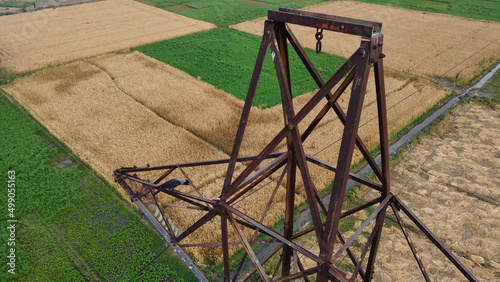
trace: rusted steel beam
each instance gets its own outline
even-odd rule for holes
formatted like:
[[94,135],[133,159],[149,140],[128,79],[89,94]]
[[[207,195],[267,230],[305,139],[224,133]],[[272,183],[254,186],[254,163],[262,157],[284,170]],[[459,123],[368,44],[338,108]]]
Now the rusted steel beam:
[[271,280],[276,280],[273,278],[275,278],[277,274],[279,269],[280,269],[280,266],[282,266],[283,256],[284,255],[281,255],[279,260],[275,268],[275,269],[271,278]]
[[[173,204],[167,203],[159,202],[159,206],[160,205],[163,207],[172,207],[177,208],[190,209],[195,210],[207,211],[211,210],[208,208],[204,208],[189,206]],[[145,203],[149,203],[153,204],[153,202],[148,200],[144,200],[143,202]]]
[[165,215],[164,210],[162,209],[156,196],[154,193],[151,193],[154,200],[155,204],[158,208],[163,219],[165,223],[166,229],[172,239],[172,240],[176,241],[176,237],[170,222],[169,221]]
[[390,202],[393,196],[390,193],[379,205],[361,225],[347,241],[339,249],[332,257],[329,261],[333,262],[340,257],[340,256],[354,241],[369,224],[380,212],[386,209]]
[[[280,243],[270,252],[262,259],[262,263],[263,265],[270,259],[281,249],[282,249],[283,245],[284,244]],[[254,268],[252,270],[248,272],[242,277],[241,277],[240,281],[247,281],[257,270],[258,269]],[[236,277],[237,279],[236,275],[233,279],[233,281],[236,281]],[[280,260],[278,263],[278,268],[281,261],[281,257]]]
[[[290,73],[286,30],[283,22],[275,24],[275,36],[271,38],[271,51],[273,55],[277,53],[280,56],[273,56],[276,72],[281,94],[284,123],[285,127],[289,124],[289,120],[293,119],[295,114],[293,109]],[[288,158],[287,163],[290,170],[287,181],[287,195],[285,211],[285,219],[283,236],[288,239],[293,233],[293,208],[295,196],[296,172],[297,163],[296,162],[295,149],[292,136],[293,133],[289,133],[286,138],[287,146],[287,152]],[[284,244],[282,256],[282,268],[281,275],[285,276],[290,274],[291,261],[293,250]],[[293,132],[298,131],[295,128]]]
[[[387,112],[384,77],[383,62],[382,58],[377,58],[377,59],[374,65],[374,71],[376,87],[377,104],[378,114],[379,129],[380,143],[381,153],[380,151],[382,170],[383,174],[381,179],[380,179],[384,188],[383,192],[384,196],[390,193],[390,165],[389,144],[387,122]],[[382,38],[376,46],[381,52],[383,43]]]
[[[200,197],[205,198],[201,192],[196,186],[186,173],[182,168],[183,167],[178,167],[178,168],[181,172],[185,178],[186,179],[188,180],[190,184],[189,184]],[[155,184],[157,184],[156,182]]]
[[316,262],[320,263],[324,262],[320,258],[308,250],[301,246],[285,238],[279,234],[275,231],[271,229],[266,226],[259,223],[255,220],[248,216],[242,212],[232,207],[225,204],[221,204],[225,206],[225,209],[260,229],[262,233],[264,232],[274,238],[296,250],[303,254],[303,255]]
[[284,152],[282,155],[268,164],[264,167],[247,178],[244,183],[241,184],[240,189],[236,194],[226,201],[228,204],[232,204],[234,202],[239,199],[249,191],[259,184],[265,179],[278,170],[286,163],[287,156]]
[[229,220],[229,221],[233,227],[241,241],[242,242],[247,254],[254,265],[257,269],[260,276],[263,281],[269,281],[268,277],[254,252],[239,226],[234,217],[230,212],[226,210],[225,213],[226,213]]
[[[290,146],[293,146],[294,152],[294,157],[300,170],[304,185],[305,190],[309,204],[309,206],[316,233],[317,239],[321,238],[323,231],[321,225],[321,216],[317,204],[317,199],[314,192],[315,188],[312,182],[305,157],[305,153],[303,147],[299,134],[297,126],[293,126],[287,137],[289,138]],[[292,99],[289,87],[283,60],[282,56],[274,56],[273,60],[274,62],[280,88],[284,114],[285,118],[285,128],[289,127],[290,125],[289,121],[293,120],[295,116]],[[272,52],[280,55],[280,48],[284,48],[284,46],[279,46],[276,36],[271,35],[271,42],[270,47]],[[289,262],[288,257],[283,260]],[[290,271],[286,267],[285,271]]]
[[317,13],[314,15],[307,15],[303,11],[293,12],[293,10],[281,11],[276,11],[268,10],[268,19],[278,22],[283,22],[318,28],[333,31],[355,35],[370,38],[374,32],[375,28],[372,26],[355,23],[350,22],[346,20],[339,20],[329,19],[325,17],[321,17],[322,14]]
[[[177,244],[181,247],[211,247],[222,246],[225,244],[222,242],[211,242],[209,243],[202,243],[182,244]],[[268,244],[280,242],[277,240],[249,240],[248,242],[251,244]],[[242,243],[240,242],[227,242],[228,246],[242,245]]]
[[[358,264],[358,261],[354,253],[350,247],[349,246],[346,250],[349,257],[354,266]],[[342,234],[339,229],[337,235],[341,244],[345,244],[345,240]],[[362,278],[364,279],[365,277],[365,273],[363,269],[360,269],[359,271]]]
[[[294,210],[295,198],[296,171],[296,163],[292,150],[292,153],[288,160],[288,166],[290,171],[287,175],[287,188],[286,193],[285,214],[285,218],[283,236],[290,241],[293,234]],[[292,249],[288,246],[284,246],[283,250],[282,259],[282,275],[285,275],[289,274],[291,261],[290,261]]]
[[285,276],[280,277],[279,279],[273,281],[289,281],[296,280],[300,278],[303,278],[310,275],[315,273],[318,271],[318,267],[316,266],[300,272]]
[[[160,182],[169,175],[171,175],[169,174],[175,170],[175,168],[173,167],[169,169],[164,173],[156,180],[152,183],[157,184]],[[135,193],[139,196],[137,197],[141,197],[141,191],[144,189],[145,185],[143,184],[139,190]]]
[[[327,274],[328,279],[332,281],[347,281],[351,279],[351,275],[340,269],[334,265],[332,264],[328,264]],[[322,274],[321,270],[318,274]]]
[[[294,35],[287,26],[288,38],[291,44],[308,70],[310,74],[320,89],[325,83],[321,76],[312,63],[302,47]],[[363,156],[374,172],[379,179],[382,179],[382,175],[381,171],[379,167],[376,163],[373,157],[370,153],[366,146],[358,135],[356,137],[356,145],[361,152]],[[341,122],[345,125],[346,115],[336,101],[331,106]],[[335,94],[327,93],[327,100],[334,98]]]
[[416,216],[395,194],[394,196],[394,202],[397,210],[402,210],[412,221],[429,239],[457,268],[469,281],[479,281],[458,259],[438,238],[438,237],[433,234]]
[[234,171],[242,141],[248,118],[252,105],[255,93],[265,57],[270,38],[269,36],[272,32],[273,26],[271,22],[267,21],[265,23],[264,32],[256,62],[252,76],[248,92],[245,101],[234,143],[231,153],[230,162],[229,160],[227,171],[221,196],[225,198],[225,190],[229,188]]
[[376,255],[378,244],[382,230],[385,217],[385,213],[388,205],[386,205],[377,216],[376,222],[368,239],[364,247],[361,255],[354,271],[353,270],[352,279],[356,278],[361,268],[364,259],[369,248],[370,250],[369,260],[367,264],[367,268],[366,273],[368,274],[365,278],[366,282],[367,281],[371,280],[373,270],[373,266]]
[[377,217],[377,225],[380,220],[381,227],[375,232],[375,235],[373,231],[370,237],[374,236],[374,240],[373,238],[370,244],[371,244],[370,254],[368,260],[366,268],[367,277],[366,275],[365,280],[367,281],[371,281],[374,271],[376,257],[378,250],[380,239],[382,232],[382,226],[384,222],[386,212],[385,208]]
[[[176,190],[168,190],[166,189],[162,191],[162,192],[185,201],[185,198],[190,198],[201,202],[206,203],[213,205],[217,202],[216,201],[205,198]],[[127,174],[121,174],[120,173],[121,177],[126,178],[139,183],[144,184],[156,189],[159,185],[148,182],[137,177],[131,176]],[[207,207],[192,201],[189,203],[202,207]],[[134,195],[135,197],[135,192]]]
[[418,255],[415,247],[408,232],[404,226],[404,224],[401,218],[394,202],[392,204],[391,202],[391,207],[400,227],[411,250],[414,257],[425,280],[428,282],[430,281],[430,279],[424,266]]
[[[301,272],[304,272],[306,270],[303,265],[301,261],[300,262],[300,258],[297,258],[297,260],[298,266]],[[310,281],[309,277],[305,276],[303,278],[306,282],[310,282]]]
[[188,236],[206,223],[216,216],[217,214],[215,210],[212,210],[202,217],[196,222],[187,229],[177,237],[177,242],[179,242],[183,240],[184,238]]
[[[284,178],[285,175],[287,175],[288,167],[286,167],[278,180],[274,190],[270,197],[270,198],[262,215],[260,220],[260,224],[263,224],[263,222],[266,217],[272,203]],[[234,277],[237,277],[240,271],[243,264],[247,257],[247,254],[245,253],[239,265],[235,274],[234,273]],[[259,229],[257,228],[256,228],[250,240],[254,240],[258,234]]]
[[[362,184],[379,191],[382,191],[383,189],[382,185],[357,175],[353,173],[349,173],[349,178],[361,184]],[[316,158],[308,155],[306,157],[308,161],[331,171],[336,172],[337,168],[333,165]]]
[[345,17],[327,14],[308,11],[294,9],[284,8],[279,8],[279,11],[286,12],[293,14],[304,15],[312,17],[315,17],[328,19],[340,22],[342,22],[354,24],[358,24],[364,26],[369,26],[373,27],[374,31],[379,32],[380,32],[382,27],[382,23],[381,22],[377,22],[360,19]]
[[223,255],[224,275],[224,281],[230,281],[230,276],[229,251],[228,234],[227,217],[226,212],[222,212],[221,215],[221,220],[222,242]]
[[[203,161],[172,164],[155,166],[143,167],[123,167],[114,171],[117,173],[124,174],[138,172],[152,171],[176,168],[180,167],[185,168],[190,167],[194,167],[207,166],[212,165],[225,164],[229,163],[231,159],[228,158],[224,159],[220,159]],[[243,162],[255,160],[259,156],[244,156],[237,158],[237,162]],[[265,159],[280,157],[279,156],[283,153],[270,153]]]
[[[196,206],[202,210],[208,210],[206,211],[212,210],[212,207],[204,205],[181,195],[178,193],[176,193],[175,195],[175,199],[176,198],[183,201],[187,203],[189,203]],[[169,192],[171,191],[167,191],[164,193],[171,195]],[[206,202],[203,204],[207,204]]]
[[362,210],[366,209],[366,208],[378,203],[382,202],[385,198],[383,197],[378,197],[376,198],[371,200],[367,202],[342,213],[341,216],[341,218],[343,218],[350,215]]
[[341,79],[363,58],[362,54],[358,51],[353,54],[330,79],[306,104],[295,116],[289,123],[287,127],[283,128],[267,146],[263,150],[257,157],[231,184],[224,192],[226,198],[237,192],[239,186],[248,176],[276,147],[310,112]]
[[[341,218],[348,216],[373,205],[377,203],[380,203],[383,199],[381,196],[370,201],[346,211],[341,214]],[[297,233],[293,235],[290,239],[294,240],[311,232],[314,231],[314,227],[312,227]],[[323,227],[326,223],[326,221],[322,223]]]
[[353,69],[335,92],[328,101],[322,109],[304,132],[301,137],[302,141],[304,142],[324,117],[337,101],[339,97],[343,94],[352,81],[354,77],[354,69]]
[[[330,208],[327,217],[327,222],[325,226],[325,231],[322,239],[326,244],[325,248],[321,248],[320,256],[327,261],[331,259],[333,252],[334,245],[341,213],[343,201],[345,194],[347,181],[349,177],[349,171],[351,164],[353,153],[355,143],[365,94],[369,72],[368,61],[369,63],[370,42],[362,41],[362,46],[358,52],[363,58],[362,62],[357,66],[351,96],[349,103],[347,117],[339,152],[337,169],[333,183],[333,187],[330,199]],[[322,275],[322,282],[326,275]]]

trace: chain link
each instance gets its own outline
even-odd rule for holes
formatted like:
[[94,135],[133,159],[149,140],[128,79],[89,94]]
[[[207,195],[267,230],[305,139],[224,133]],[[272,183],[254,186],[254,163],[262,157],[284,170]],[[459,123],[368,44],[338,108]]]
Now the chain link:
[[320,54],[319,53],[321,52],[322,46],[321,40],[323,39],[323,29],[321,28],[317,28],[317,33],[316,31],[315,37],[317,41],[316,46],[316,53]]

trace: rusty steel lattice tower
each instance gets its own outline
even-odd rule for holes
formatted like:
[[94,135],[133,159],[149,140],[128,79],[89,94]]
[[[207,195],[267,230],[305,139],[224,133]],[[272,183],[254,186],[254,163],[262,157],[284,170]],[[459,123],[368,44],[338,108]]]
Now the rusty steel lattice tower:
[[[131,167],[117,169],[114,174],[115,179],[156,226],[165,233],[170,244],[181,254],[186,247],[219,246],[222,250],[225,280],[244,280],[256,273],[265,281],[274,280],[285,281],[301,278],[307,281],[311,278],[321,281],[372,280],[378,247],[387,210],[391,209],[402,230],[417,263],[425,279],[430,280],[400,215],[401,211],[427,236],[462,273],[469,280],[476,279],[460,262],[390,189],[389,151],[384,80],[381,23],[283,8],[278,11],[269,11],[256,63],[230,158],[218,160],[149,167]],[[280,88],[284,120],[284,127],[257,156],[240,157],[239,153],[258,81],[268,47],[272,56]],[[316,28],[317,52],[321,49],[322,30],[326,30],[361,37],[360,46],[332,77],[324,81],[290,29],[287,23]],[[321,121],[331,109],[344,125],[336,166],[305,153],[303,144]],[[381,161],[379,166],[358,133],[368,78],[372,68],[375,76]],[[291,45],[320,89],[310,99],[297,113],[292,102],[288,43]],[[186,172],[187,167],[196,173],[196,168],[227,164],[225,179],[218,198],[205,198]],[[255,219],[235,207],[235,203],[242,200],[272,175],[279,174],[275,188],[269,195],[268,203],[260,219]],[[377,197],[347,210],[342,210],[347,183],[350,179],[377,191]],[[286,188],[286,198],[283,213],[285,218],[283,230],[276,231],[262,223],[280,185]],[[182,244],[184,239],[213,219],[220,220],[221,232],[220,242]],[[304,189],[313,227],[298,232],[294,225],[294,202],[297,189]],[[202,211],[203,215],[185,230],[178,230],[165,212],[164,207],[177,208],[187,208]],[[327,201],[323,201],[310,173],[311,164],[330,172],[333,176],[333,188]],[[373,211],[349,239],[345,240],[339,228],[339,222],[345,217],[369,208]],[[375,180],[371,180],[349,171],[356,146],[374,172]],[[180,189],[160,189],[160,183],[175,171],[181,171],[194,193],[184,192]],[[241,245],[245,250],[245,254],[238,267],[230,268],[229,245]],[[352,244],[363,231],[369,234],[367,241],[357,256],[354,251]],[[298,241],[305,236],[310,236],[316,241],[319,251],[313,252],[303,247]],[[259,260],[254,250],[255,245],[271,243],[275,247]],[[348,271],[335,265],[336,260],[343,254],[347,254],[353,266],[353,270]],[[321,109],[301,133],[298,127],[316,106]],[[346,114],[337,101],[349,87],[351,91]],[[164,193],[185,204],[176,205],[159,201],[157,192]],[[158,175],[156,181],[149,181],[137,175],[145,172]],[[273,258],[280,258],[272,271],[263,269]],[[287,144],[285,152],[273,152],[282,141]],[[247,259],[253,264],[252,270],[242,271],[242,267]],[[236,234],[237,242],[229,242],[229,232]],[[264,234],[267,239],[256,241],[255,234]],[[238,175],[234,175],[239,162],[244,167]],[[252,230],[254,235],[249,239],[243,230]],[[312,262],[313,267],[305,267],[304,260]],[[203,274],[199,274],[199,279],[204,279]],[[138,186],[134,191],[132,183]],[[145,209],[145,204],[153,208]],[[297,185],[300,178],[302,185]]]

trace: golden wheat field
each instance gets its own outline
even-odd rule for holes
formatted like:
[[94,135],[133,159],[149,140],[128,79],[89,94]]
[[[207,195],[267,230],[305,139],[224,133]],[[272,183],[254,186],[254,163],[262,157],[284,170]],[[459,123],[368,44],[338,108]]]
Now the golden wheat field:
[[[108,54],[54,68],[46,69],[25,78],[19,79],[3,89],[17,100],[54,135],[63,142],[103,177],[112,183],[111,171],[122,166],[139,165],[157,165],[226,158],[231,149],[243,102],[226,93],[179,70],[148,57],[138,52],[124,52],[117,54]],[[388,112],[391,133],[412,120],[447,95],[448,91],[429,85],[423,88],[424,83],[389,74],[386,80]],[[240,155],[258,154],[283,126],[281,105],[268,109],[253,108]],[[331,112],[304,143],[305,151],[335,165],[340,137],[344,128]],[[219,165],[194,169],[184,169],[206,197],[216,198],[220,195],[226,165]],[[369,148],[376,145],[377,127],[374,81],[371,77],[366,97],[360,133]],[[274,188],[267,188],[255,193],[236,206],[255,218],[259,218],[267,203],[267,199]],[[187,238],[187,243],[216,241],[219,235],[219,222],[213,222]],[[203,214],[197,211],[187,211],[180,214],[167,209],[172,221],[182,230]],[[265,222],[270,224],[280,218],[285,200],[285,189],[279,188],[273,205]],[[310,167],[317,186],[321,189],[327,186],[334,176],[331,172]],[[213,250],[193,250],[196,257],[202,261],[210,253],[210,259],[220,258],[220,247]],[[296,108],[303,106],[313,93],[309,93],[294,99]],[[305,119],[301,131],[313,119],[323,104]],[[305,200],[305,194],[301,188],[295,198],[297,205]],[[349,96],[349,91],[338,101],[345,110]],[[163,195],[163,201],[174,201]],[[175,177],[184,177],[179,171]],[[355,161],[362,157],[358,154]],[[418,100],[419,107],[414,106]]]
[[214,28],[213,24],[189,18],[159,9],[131,0],[108,0],[52,9],[45,9],[28,13],[24,13],[0,17],[0,67],[10,72],[23,73],[41,68],[50,65],[55,65],[74,60],[85,58],[158,41]]
[[[136,52],[126,54],[106,55],[88,61],[106,72],[119,89],[123,89],[130,96],[166,120],[189,131],[217,147],[227,154],[231,152],[243,102],[224,92],[194,78],[176,69]],[[421,81],[414,81],[400,76],[388,75],[386,79],[387,104],[389,108],[388,115],[391,134],[411,121],[445,97],[449,92],[443,89],[425,83]],[[283,126],[281,104],[268,109],[252,108],[240,155],[257,155]],[[336,156],[340,142],[336,142],[342,134],[343,127],[333,112],[326,116],[317,129],[304,144],[307,154],[316,155],[322,159],[331,163],[336,163]],[[360,134],[368,147],[373,149],[377,144],[378,131],[374,81],[372,74],[365,100],[365,108],[362,116]],[[314,93],[309,93],[294,99],[294,104],[298,111]],[[331,175],[315,175],[321,186],[326,187],[331,179]],[[304,120],[303,131],[320,109],[320,105]],[[338,102],[345,110],[349,97],[348,91]],[[278,150],[284,150],[283,144]],[[357,160],[362,156],[357,155]],[[327,150],[321,151],[328,146]]]
[[[18,101],[53,135],[64,143],[81,159],[92,167],[98,174],[113,184],[111,173],[117,168],[134,164],[144,166],[148,163],[156,165],[166,162],[182,162],[226,158],[227,156],[183,128],[176,126],[161,118],[116,87],[108,74],[89,62],[76,62],[67,65],[42,71],[3,88]],[[199,178],[208,178],[215,172],[207,170]],[[119,189],[120,193],[125,194]]]
[[[384,52],[388,56],[384,59],[386,67],[408,73],[432,77],[441,77],[456,80],[460,83],[465,83],[474,78],[500,58],[500,23],[468,19],[446,15],[352,1],[331,1],[308,7],[302,9],[316,12],[361,19],[383,22],[382,32],[384,36]],[[349,58],[359,45],[360,39],[356,37],[338,33],[325,31],[322,43],[322,50],[327,53]],[[315,49],[316,42],[314,29],[291,25],[292,30],[304,47]],[[231,27],[239,30],[261,36],[263,31],[264,17],[234,25]]]

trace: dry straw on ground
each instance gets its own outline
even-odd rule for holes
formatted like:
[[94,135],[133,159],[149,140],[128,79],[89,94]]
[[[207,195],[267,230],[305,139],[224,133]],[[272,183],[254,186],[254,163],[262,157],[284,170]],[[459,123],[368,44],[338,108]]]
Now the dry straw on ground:
[[[488,107],[475,104],[468,104],[456,111],[454,115],[440,124],[431,135],[425,137],[405,155],[401,161],[393,166],[391,178],[392,191],[400,197],[429,229],[444,242],[467,268],[481,281],[498,281],[500,262],[496,254],[500,251],[500,205],[499,196],[500,142],[497,138],[500,134],[500,111]],[[375,281],[421,281],[423,277],[403,234],[390,208],[389,207],[378,252],[374,277]],[[423,263],[432,281],[467,281],[439,249],[430,242],[401,211],[402,218]],[[355,192],[361,200],[359,204],[380,195],[363,187]],[[319,251],[314,239],[303,238],[302,245],[314,252]],[[355,214],[354,230],[367,218],[366,212]],[[342,256],[335,264],[350,264],[349,259]],[[313,262],[303,258],[308,267],[316,266]],[[344,232],[344,237],[349,238],[355,230]],[[362,251],[361,247],[355,248],[355,253],[359,255]],[[366,242],[367,237],[360,236],[361,243]]]
[[0,17],[0,67],[11,72],[22,73],[38,69],[48,65],[53,65],[141,45],[214,28],[213,24],[189,18],[146,5],[136,1],[126,0],[108,0],[72,6],[49,9]]
[[[474,78],[500,58],[500,46],[499,41],[500,23],[468,19],[445,15],[351,1],[331,1],[324,3],[304,8],[311,11],[348,17],[383,22],[382,32],[384,36],[384,53],[386,53],[385,66],[396,70],[424,76],[448,78],[463,83]],[[349,57],[359,45],[359,38],[331,32],[324,32],[322,48],[324,52],[345,57]],[[305,47],[315,49],[316,40],[314,36],[315,30],[310,28],[301,27],[291,25],[292,30]],[[265,18],[260,18],[231,26],[236,29],[261,36]]]
[[[480,280],[487,281],[498,280],[500,261],[497,255],[500,250],[500,205],[499,199],[500,149],[500,114],[498,110],[475,104],[468,104],[459,109],[447,123],[448,128],[440,129],[440,134],[432,134],[426,137],[406,154],[403,160],[394,166],[392,176],[393,191],[400,196],[417,215],[459,258]],[[420,271],[414,262],[400,230],[387,229],[382,237],[384,247],[378,254],[384,264],[379,266],[386,273],[375,276],[384,281],[394,281],[401,277],[421,277]],[[456,277],[465,280],[444,257],[439,251],[420,236],[414,235],[416,243],[422,251],[421,256],[433,278],[440,281],[456,281]]]

